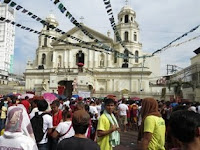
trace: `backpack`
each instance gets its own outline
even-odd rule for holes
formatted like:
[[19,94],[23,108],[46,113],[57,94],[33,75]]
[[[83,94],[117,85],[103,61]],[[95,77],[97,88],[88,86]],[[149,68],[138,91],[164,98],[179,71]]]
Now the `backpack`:
[[44,133],[43,130],[43,117],[45,114],[49,114],[47,113],[42,113],[40,116],[37,111],[36,113],[35,111],[35,116],[30,120],[32,125],[33,131],[36,141],[36,143],[40,142],[43,138],[44,135],[46,131]]

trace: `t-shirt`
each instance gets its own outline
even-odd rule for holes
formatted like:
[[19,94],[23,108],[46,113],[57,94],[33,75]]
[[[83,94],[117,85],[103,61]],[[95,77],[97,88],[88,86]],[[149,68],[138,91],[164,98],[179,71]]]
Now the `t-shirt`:
[[27,136],[23,135],[23,133],[21,132],[17,132],[13,133],[5,131],[3,136],[0,136],[0,150],[38,150],[36,143],[33,140],[33,139]]
[[80,138],[76,137],[72,136],[74,137],[63,139],[59,144],[58,143],[57,150],[100,150],[99,146],[93,141],[89,139],[85,138]]
[[164,119],[161,117],[159,117],[151,115],[149,116],[147,116],[144,121],[144,132],[148,132],[152,133],[152,138],[148,146],[148,149],[151,150],[165,150],[164,146],[165,144],[165,129],[166,131],[165,123]]
[[37,107],[35,107],[35,109],[34,107],[29,115],[30,119],[34,118],[32,117],[36,115],[34,114],[39,111]]
[[[59,142],[64,139],[66,138],[70,138],[70,137],[74,136],[75,133],[73,127],[71,125],[72,125],[72,121],[66,121],[64,122],[60,122],[56,128],[56,130],[59,134],[64,136],[62,136],[60,137],[58,142]],[[65,134],[67,131],[69,132],[66,134]],[[71,128],[69,127],[71,126]],[[66,135],[64,135],[62,134],[64,134]],[[70,128],[70,131],[69,129]]]
[[6,117],[7,107],[3,106],[2,105],[1,113],[1,117],[0,118],[2,119],[6,119]]
[[119,111],[119,115],[122,116],[126,116],[127,115],[128,107],[127,105],[122,103],[121,105],[120,103],[118,107]]
[[27,113],[29,113],[30,103],[29,104],[28,100],[23,100],[22,99],[21,104],[23,104],[26,109]]
[[[53,120],[52,122],[52,116],[51,116],[47,114],[46,114],[42,116],[43,118],[43,132],[45,133],[42,140],[37,144],[43,144],[48,142],[47,133],[47,129],[49,129],[53,128],[53,123],[52,125]],[[38,114],[40,115],[44,112],[39,111]]]
[[[112,150],[112,147],[109,142],[109,138],[110,134],[106,135],[102,137],[98,137],[97,139],[97,142],[101,149],[102,150]],[[111,126],[109,121],[105,115],[106,114],[102,114],[100,118],[99,119],[97,127],[97,130],[100,130],[105,131],[110,130],[110,126]]]
[[53,126],[56,126],[61,122],[62,118],[62,111],[60,109],[56,115],[53,115]]
[[90,119],[95,120],[96,120],[95,115],[96,113],[98,116],[98,112],[96,107],[94,106],[89,106],[89,112],[94,116]]
[[98,114],[98,120],[101,114],[101,105],[96,105],[96,107]]

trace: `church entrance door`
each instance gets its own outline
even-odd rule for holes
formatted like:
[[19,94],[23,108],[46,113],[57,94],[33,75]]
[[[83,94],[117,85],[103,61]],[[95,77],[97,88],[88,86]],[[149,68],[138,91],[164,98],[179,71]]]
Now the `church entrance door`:
[[61,90],[63,90],[62,94],[63,92],[63,96],[64,94],[65,96],[70,98],[72,95],[73,88],[72,83],[74,81],[70,81],[62,80],[63,81],[59,81],[58,84],[58,92],[59,90],[59,86]]

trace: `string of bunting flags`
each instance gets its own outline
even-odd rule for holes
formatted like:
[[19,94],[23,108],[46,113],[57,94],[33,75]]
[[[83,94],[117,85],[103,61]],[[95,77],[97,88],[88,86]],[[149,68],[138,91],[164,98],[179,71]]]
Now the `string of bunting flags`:
[[[34,19],[40,23],[44,25],[46,25],[50,28],[54,30],[59,33],[64,34],[66,34],[66,32],[65,32],[51,24],[42,19],[37,15],[36,15],[27,9],[26,9],[20,5],[19,5],[15,2],[11,0],[4,0],[4,3],[9,4],[9,6],[10,6],[16,9],[16,10],[21,12],[29,16],[33,19]],[[96,47],[94,48],[102,49],[109,52],[114,52],[116,57],[121,58],[127,58],[127,56],[123,53],[117,52],[119,51],[112,49],[114,48],[110,48],[106,45],[102,43],[101,42],[100,46],[94,45],[79,39],[79,38],[72,36],[68,34],[67,33],[67,37],[71,37],[70,38],[75,40],[82,44],[91,45],[91,47]],[[70,16],[72,17],[71,22],[77,26],[78,27],[79,25],[85,30],[82,25],[77,22],[76,20],[74,21],[72,20],[74,20],[70,12],[67,12],[66,16],[66,18],[68,13],[69,17],[70,20]],[[62,13],[63,11],[64,13],[65,7],[61,3],[58,7]],[[94,40],[96,43],[100,43],[100,41],[96,39]],[[54,1],[54,4],[56,4],[60,1],[56,0],[58,1]],[[83,32],[83,33],[87,35],[87,31]],[[89,35],[90,39],[92,35],[90,33]],[[134,58],[136,57],[131,57]],[[130,56],[129,58],[131,58]],[[139,56],[138,58],[140,58]]]
[[[184,42],[174,45],[171,44],[181,39],[186,36],[190,33],[193,32],[198,29],[200,25],[197,26],[192,29],[181,36],[177,38],[162,48],[155,51],[150,55],[136,56],[129,51],[128,50],[123,43],[120,36],[119,37],[119,33],[117,30],[111,6],[110,0],[103,0],[106,7],[105,7],[109,16],[112,15],[109,19],[112,27],[114,31],[116,37],[119,42],[125,49],[125,53],[121,53],[109,46],[108,46],[97,39],[82,26],[72,15],[67,9],[60,1],[61,0],[51,0],[56,6],[58,3],[58,8],[63,15],[65,13],[66,18],[70,19],[71,22],[76,26],[87,36],[99,45],[99,46],[91,44],[68,34],[67,35],[67,37],[69,37],[83,44],[89,45],[92,47],[90,48],[73,43],[68,42],[58,38],[43,34],[44,33],[39,32],[28,27],[23,26],[19,24],[9,20],[5,18],[5,22],[10,23],[16,26],[33,33],[45,35],[48,39],[49,38],[53,39],[57,41],[64,42],[67,44],[79,47],[86,48],[100,52],[105,52],[99,50],[93,49],[96,48],[105,50],[109,55],[110,53],[108,52],[114,52],[115,57],[126,59],[129,58],[133,59],[140,58],[152,57],[157,53],[161,52],[171,47],[176,47],[180,45],[195,39],[199,38],[200,36],[195,37]],[[11,0],[0,0],[14,8],[18,11],[20,11],[23,13],[25,13],[33,19],[43,24],[43,25],[47,25],[49,28],[53,29],[57,32],[63,34],[67,34],[63,31],[53,25],[50,24],[36,15]],[[129,56],[129,54],[133,55],[133,57]],[[3,19],[3,17],[0,18]]]
[[[20,24],[5,18],[6,17],[0,17],[0,21],[4,22],[9,23],[16,26],[17,27],[30,32],[40,35],[44,35],[46,37],[57,41],[67,43],[65,44],[71,45],[77,47],[85,48],[91,50],[93,50],[97,52],[101,52],[102,53],[103,51],[98,50],[91,47],[88,47],[77,44],[62,40],[62,39],[57,38],[53,36],[48,35],[38,31],[26,26],[24,26]],[[107,54],[111,54],[112,53],[107,52]]]
[[47,25],[50,28],[54,30],[59,33],[64,34],[66,34],[66,36],[74,40],[78,41],[78,42],[83,44],[90,45],[93,47],[101,49],[106,50],[105,48],[95,45],[91,44],[80,39],[76,37],[70,35],[58,28],[51,24],[50,24],[36,15],[26,9],[20,5],[19,6],[16,2],[9,0],[4,0],[4,3],[10,4],[8,5],[10,6],[16,9],[16,10],[28,15],[29,17],[30,15],[32,19],[34,19],[39,22],[43,24],[43,25]]
[[113,13],[111,5],[110,0],[103,0],[104,2],[105,8],[109,17],[110,23],[115,35],[117,40],[125,50],[125,54],[127,58],[129,53],[130,54],[134,56],[134,54],[127,49],[123,42],[117,29]]
[[200,27],[200,25],[197,25],[197,26],[193,28],[189,31],[185,33],[171,42],[162,48],[157,50],[156,51],[152,53],[152,56],[156,55],[155,54],[160,52],[160,53],[166,49],[166,48],[170,47],[171,44],[181,39],[186,36],[190,33],[194,32],[196,30]]
[[192,38],[190,38],[190,39],[177,44],[172,45],[168,48],[173,47],[177,47],[183,44],[187,43],[196,39],[200,38],[200,35],[197,36]]
[[60,0],[54,0],[54,2],[51,0],[55,5],[58,5],[58,8],[63,15],[65,13],[66,18],[68,18],[71,22],[72,23],[76,26],[87,36],[102,47],[108,51],[113,52],[115,51],[112,47],[108,46],[97,39],[82,26],[69,11],[63,4],[63,3],[60,2]]

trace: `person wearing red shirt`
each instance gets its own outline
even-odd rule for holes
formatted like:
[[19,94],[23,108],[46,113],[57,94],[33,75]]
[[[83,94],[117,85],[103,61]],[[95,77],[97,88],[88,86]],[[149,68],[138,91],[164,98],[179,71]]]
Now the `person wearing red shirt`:
[[[51,112],[53,120],[53,131],[55,130],[55,129],[62,120],[62,112],[59,108],[60,104],[59,100],[56,100],[52,102],[51,107],[52,111]],[[57,148],[58,139],[54,139],[53,137],[49,137],[50,150],[56,150]],[[53,134],[53,132],[51,133]]]
[[27,95],[24,100],[21,100],[20,104],[23,104],[26,109],[26,110],[29,115],[30,109],[30,104],[28,100],[29,100],[29,97]]
[[60,104],[59,100],[55,100],[57,101],[53,101],[51,105],[52,112],[53,122],[53,126],[55,127],[61,122],[62,118],[62,112],[59,108]]

